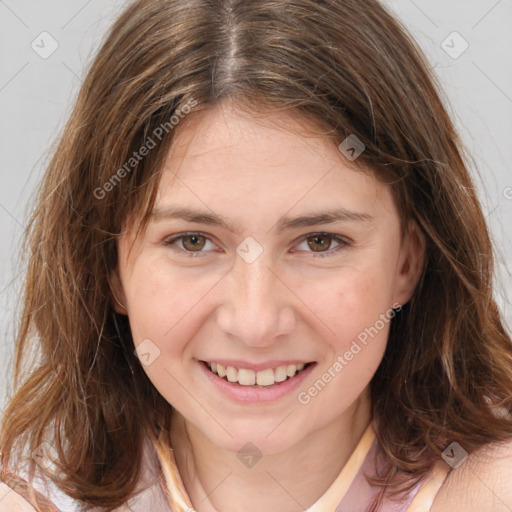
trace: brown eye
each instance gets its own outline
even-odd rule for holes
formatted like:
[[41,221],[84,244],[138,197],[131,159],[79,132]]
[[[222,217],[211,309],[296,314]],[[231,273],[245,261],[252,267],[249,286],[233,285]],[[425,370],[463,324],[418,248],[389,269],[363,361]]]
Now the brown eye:
[[186,235],[182,237],[182,243],[184,248],[189,251],[200,251],[205,246],[206,240],[204,236],[200,235]]
[[164,245],[169,247],[181,257],[193,257],[208,256],[211,252],[215,252],[215,245],[208,236],[198,232],[190,232],[177,235],[163,241]]
[[322,234],[318,234],[307,238],[307,243],[310,248],[315,252],[322,252],[328,250],[330,247],[333,239],[333,235]]
[[302,238],[300,243],[297,247],[298,251],[304,253],[309,254],[316,258],[330,257],[339,254],[345,249],[350,248],[353,244],[353,242],[339,235],[322,232],[312,233]]

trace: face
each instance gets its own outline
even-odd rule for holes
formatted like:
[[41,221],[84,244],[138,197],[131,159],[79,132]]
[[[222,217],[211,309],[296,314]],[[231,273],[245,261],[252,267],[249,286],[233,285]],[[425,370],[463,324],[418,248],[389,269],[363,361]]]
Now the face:
[[[119,291],[143,367],[155,387],[176,410],[216,445],[235,452],[249,438],[264,454],[282,450],[343,417],[365,392],[385,350],[393,307],[406,303],[412,294],[421,268],[423,249],[421,235],[413,228],[402,240],[399,217],[388,187],[369,174],[353,170],[334,144],[320,137],[302,136],[298,117],[281,113],[256,119],[224,105],[200,113],[180,126],[163,171],[152,219],[144,234],[135,241],[129,228],[119,242]],[[227,377],[216,376],[205,363],[217,363],[217,372],[226,367]]]

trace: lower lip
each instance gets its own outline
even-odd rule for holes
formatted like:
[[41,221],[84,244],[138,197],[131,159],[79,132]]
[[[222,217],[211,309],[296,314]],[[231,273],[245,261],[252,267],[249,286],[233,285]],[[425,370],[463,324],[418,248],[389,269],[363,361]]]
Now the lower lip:
[[222,378],[215,374],[210,370],[205,362],[199,360],[199,366],[206,377],[222,392],[227,396],[235,401],[243,403],[252,402],[268,402],[277,400],[295,390],[310,374],[316,365],[316,363],[311,364],[291,378],[267,388],[255,388],[232,383]]

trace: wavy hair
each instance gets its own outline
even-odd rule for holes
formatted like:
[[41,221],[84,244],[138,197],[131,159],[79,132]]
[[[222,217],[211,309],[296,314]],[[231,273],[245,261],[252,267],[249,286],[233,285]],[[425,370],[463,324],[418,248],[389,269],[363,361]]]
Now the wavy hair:
[[[402,25],[376,0],[138,0],[129,4],[110,30],[90,68],[40,186],[38,198],[26,230],[22,251],[26,256],[26,279],[15,346],[14,389],[1,425],[0,448],[3,471],[16,470],[25,455],[47,440],[58,451],[57,470],[46,474],[70,497],[109,512],[132,497],[139,475],[144,435],[148,428],[160,434],[169,429],[172,407],[151,384],[135,354],[127,317],[114,311],[111,278],[117,262],[116,243],[128,219],[138,219],[143,230],[156,196],[163,163],[174,137],[173,121],[194,104],[190,115],[229,99],[254,115],[272,110],[294,111],[337,145],[352,133],[367,146],[355,165],[389,184],[404,226],[413,219],[425,235],[427,245],[423,273],[412,298],[392,321],[386,353],[371,383],[373,415],[382,452],[389,463],[373,482],[392,495],[408,489],[423,477],[447,445],[455,439],[470,453],[487,443],[512,437],[512,407],[512,349],[492,293],[493,255],[488,232],[460,141],[441,99],[442,93],[424,56]],[[157,144],[142,158],[139,153],[150,137]],[[34,460],[29,460],[32,475],[36,469]]]

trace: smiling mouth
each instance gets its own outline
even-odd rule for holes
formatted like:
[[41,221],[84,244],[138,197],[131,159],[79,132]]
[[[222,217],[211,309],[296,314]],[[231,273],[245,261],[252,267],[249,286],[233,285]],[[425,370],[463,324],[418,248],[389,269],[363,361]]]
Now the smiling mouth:
[[221,363],[201,361],[210,372],[228,382],[242,387],[263,388],[268,388],[280,384],[293,378],[315,363],[311,362],[305,364],[293,365],[284,365],[273,369],[271,368],[259,371],[255,371],[250,369],[237,368],[230,366],[225,367]]

